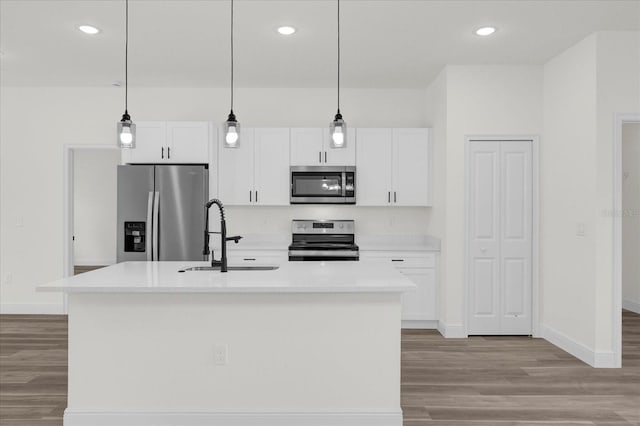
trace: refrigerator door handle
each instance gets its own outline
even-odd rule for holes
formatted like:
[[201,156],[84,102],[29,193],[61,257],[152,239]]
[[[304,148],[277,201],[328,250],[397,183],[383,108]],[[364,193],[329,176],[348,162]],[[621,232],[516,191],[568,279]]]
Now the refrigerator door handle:
[[153,216],[152,217],[153,209],[153,193],[151,190],[148,194],[147,212],[146,225],[146,234],[145,249],[146,253],[147,261],[152,261],[152,241],[151,232],[150,232],[153,228],[153,222],[152,224]]
[[153,247],[153,260],[159,260],[159,256],[158,249],[159,245],[158,242],[159,220],[159,192],[154,192],[153,217],[153,227],[152,231]]

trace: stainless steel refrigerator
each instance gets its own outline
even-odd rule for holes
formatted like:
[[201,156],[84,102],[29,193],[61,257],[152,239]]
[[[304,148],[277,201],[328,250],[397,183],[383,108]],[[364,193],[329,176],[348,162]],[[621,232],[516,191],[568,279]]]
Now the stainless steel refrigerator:
[[204,237],[205,205],[208,199],[208,170],[206,165],[118,165],[117,188],[117,261],[150,261],[154,260],[173,261],[194,261],[207,260],[203,254]]

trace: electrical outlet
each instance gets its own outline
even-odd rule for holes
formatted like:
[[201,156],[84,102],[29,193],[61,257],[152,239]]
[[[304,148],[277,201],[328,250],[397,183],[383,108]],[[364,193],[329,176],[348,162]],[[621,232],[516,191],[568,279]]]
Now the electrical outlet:
[[228,348],[226,344],[218,344],[214,346],[214,360],[216,365],[226,365],[228,361]]
[[586,236],[586,227],[585,223],[578,223],[577,226],[576,235],[582,237]]
[[7,273],[4,277],[3,283],[6,285],[8,285],[12,284],[13,280],[13,278],[12,273]]

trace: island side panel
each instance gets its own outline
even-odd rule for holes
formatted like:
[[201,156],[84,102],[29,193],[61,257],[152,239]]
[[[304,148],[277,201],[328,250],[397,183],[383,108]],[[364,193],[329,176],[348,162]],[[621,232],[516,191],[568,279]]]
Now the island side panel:
[[[70,293],[69,298],[69,381],[68,410],[125,411],[129,410],[166,411],[211,410],[328,412],[346,410],[400,412],[400,293],[317,294],[126,294]],[[215,365],[215,345],[226,345],[228,357],[227,365]]]

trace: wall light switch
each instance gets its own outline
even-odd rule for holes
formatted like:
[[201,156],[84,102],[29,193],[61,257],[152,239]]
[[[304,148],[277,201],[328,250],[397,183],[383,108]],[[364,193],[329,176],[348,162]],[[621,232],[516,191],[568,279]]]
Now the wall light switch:
[[19,227],[24,227],[24,220],[23,216],[19,216],[16,221],[16,226]]
[[584,223],[578,223],[577,226],[576,235],[582,237],[586,236],[586,224]]

